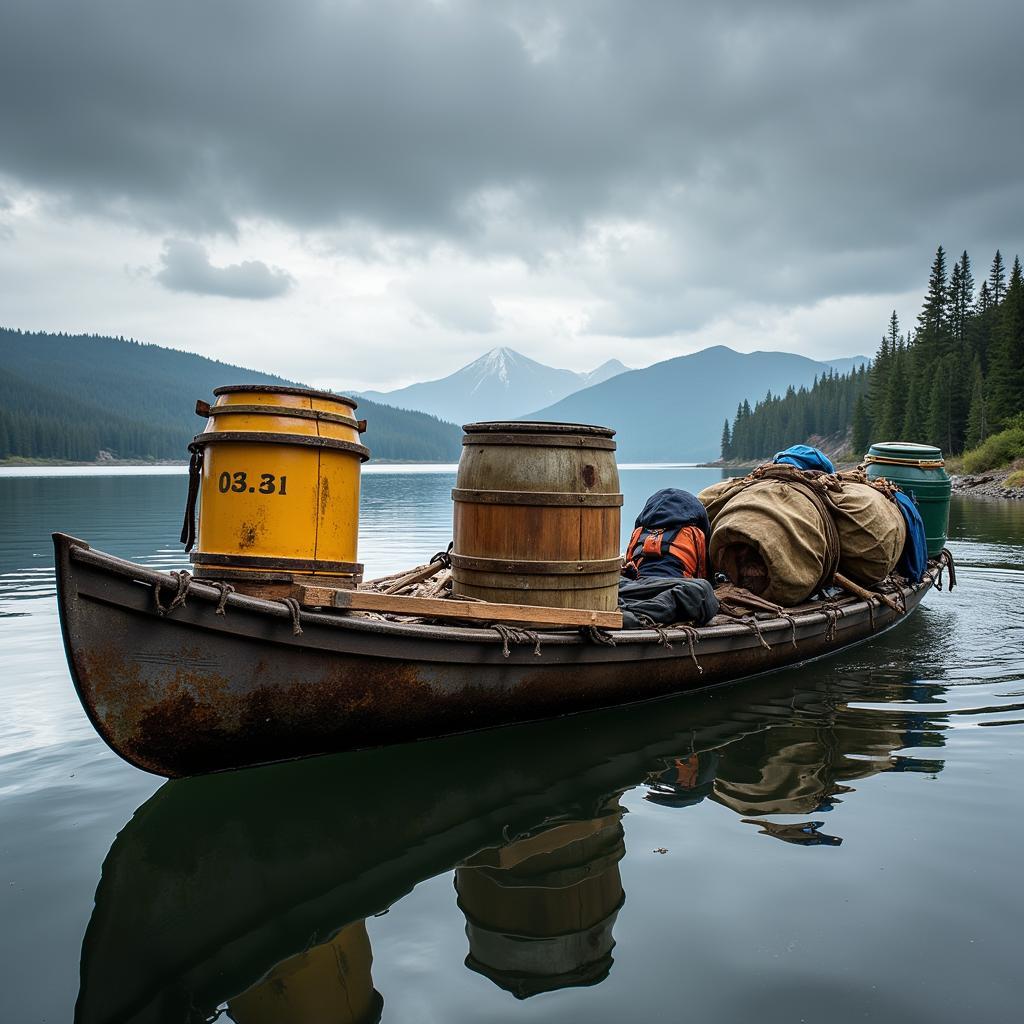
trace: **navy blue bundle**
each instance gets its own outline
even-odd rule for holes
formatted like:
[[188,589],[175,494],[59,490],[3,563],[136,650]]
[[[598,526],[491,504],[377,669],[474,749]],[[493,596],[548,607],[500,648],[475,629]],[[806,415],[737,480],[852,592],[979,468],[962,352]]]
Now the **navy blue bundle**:
[[927,566],[927,538],[922,518],[913,499],[902,491],[896,491],[895,496],[897,504],[904,518],[907,534],[905,544],[897,566],[897,571],[912,582],[917,583],[923,576]]

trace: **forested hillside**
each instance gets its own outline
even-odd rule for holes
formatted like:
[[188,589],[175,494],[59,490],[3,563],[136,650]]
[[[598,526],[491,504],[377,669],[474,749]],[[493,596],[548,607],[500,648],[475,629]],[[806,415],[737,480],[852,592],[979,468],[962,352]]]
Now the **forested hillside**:
[[[0,457],[94,461],[102,450],[122,459],[185,459],[187,443],[203,424],[192,412],[197,398],[211,399],[213,387],[231,383],[294,384],[279,377],[226,364],[197,355],[133,341],[100,336],[35,333],[0,328]],[[370,424],[364,439],[376,458],[422,461],[457,461],[461,436],[458,428],[428,415],[391,408],[361,399],[360,414]]]
[[862,366],[846,374],[830,373],[817,378],[811,387],[789,388],[783,396],[773,396],[770,392],[752,408],[746,400],[739,405],[732,427],[727,420],[723,428],[722,455],[725,459],[754,460],[767,457],[796,442],[802,442],[813,435],[828,436],[846,431],[856,408],[858,400],[867,393],[869,377],[867,366]]
[[1024,410],[1024,281],[1018,256],[1008,276],[1002,254],[997,250],[987,277],[976,290],[971,263],[966,250],[948,272],[945,252],[940,245],[932,265],[927,290],[915,327],[902,332],[894,311],[869,372],[819,380],[808,393],[801,389],[738,411],[736,420],[723,431],[723,456],[739,458],[766,458],[786,444],[806,440],[810,433],[833,433],[853,426],[853,454],[860,456],[872,441],[902,440],[933,444],[951,456],[978,445]]

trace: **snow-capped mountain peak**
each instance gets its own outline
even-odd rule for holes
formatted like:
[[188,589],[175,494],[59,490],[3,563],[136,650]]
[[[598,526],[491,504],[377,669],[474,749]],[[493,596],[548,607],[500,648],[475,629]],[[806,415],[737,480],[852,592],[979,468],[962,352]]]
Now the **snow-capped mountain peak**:
[[466,422],[473,420],[513,418],[558,401],[579,389],[606,379],[626,369],[615,359],[587,374],[546,366],[510,348],[502,346],[494,348],[445,378],[416,384],[389,393],[365,392],[367,398],[393,405],[430,413],[445,419]]

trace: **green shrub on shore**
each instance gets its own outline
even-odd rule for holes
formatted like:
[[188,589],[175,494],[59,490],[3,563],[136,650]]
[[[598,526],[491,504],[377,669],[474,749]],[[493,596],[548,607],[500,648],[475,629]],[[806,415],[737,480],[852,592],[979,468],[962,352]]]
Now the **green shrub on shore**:
[[1024,458],[1024,413],[1011,417],[1006,428],[999,433],[989,436],[983,443],[973,450],[964,453],[962,461],[964,470],[969,473],[976,473],[998,468],[1011,463],[1017,459]]

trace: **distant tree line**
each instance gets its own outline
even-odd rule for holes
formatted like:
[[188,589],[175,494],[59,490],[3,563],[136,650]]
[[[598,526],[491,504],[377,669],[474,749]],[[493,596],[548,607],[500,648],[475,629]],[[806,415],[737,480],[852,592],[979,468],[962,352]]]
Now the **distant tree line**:
[[723,457],[756,459],[770,456],[774,451],[815,434],[825,435],[852,428],[852,449],[857,457],[875,441],[900,440],[929,443],[952,455],[977,446],[1024,410],[1024,282],[1018,256],[1008,275],[1001,252],[996,251],[987,277],[976,290],[970,259],[966,250],[948,272],[945,251],[940,245],[932,263],[926,295],[915,327],[903,333],[894,310],[869,371],[819,379],[810,391],[790,389],[781,399],[769,395],[752,409],[744,402],[731,426],[726,421],[722,441]]
[[731,427],[727,419],[723,428],[722,453],[724,459],[754,460],[767,457],[796,442],[804,441],[814,435],[829,436],[846,430],[858,401],[868,390],[869,370],[863,365],[847,374],[831,372],[815,379],[812,387],[788,388],[784,396],[774,396],[770,392],[752,408],[747,401],[741,402]]
[[[124,460],[187,459],[187,444],[204,423],[193,412],[195,399],[211,400],[214,386],[237,383],[290,385],[295,382],[210,360],[202,356],[119,338],[28,332],[0,328],[0,458],[54,459],[72,461],[94,461],[102,450]],[[459,456],[461,432],[456,426],[427,415],[361,401],[359,414],[370,422],[364,439],[376,459],[455,462]]]

